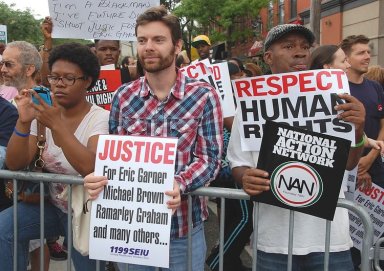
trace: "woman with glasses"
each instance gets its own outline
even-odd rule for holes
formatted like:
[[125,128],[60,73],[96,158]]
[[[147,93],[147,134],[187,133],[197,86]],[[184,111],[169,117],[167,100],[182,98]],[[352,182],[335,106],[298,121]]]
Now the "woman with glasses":
[[[48,77],[52,92],[52,105],[47,104],[37,93],[31,90],[23,90],[15,99],[18,107],[19,115],[13,134],[8,145],[6,161],[7,167],[12,170],[21,170],[30,164],[37,151],[37,121],[45,126],[46,143],[42,155],[45,164],[43,169],[47,172],[79,176],[84,176],[93,172],[98,135],[108,133],[108,112],[87,102],[86,97],[87,90],[91,89],[98,78],[100,69],[97,58],[88,47],[75,43],[68,43],[54,48],[49,58],[50,75]],[[49,183],[49,199],[45,205],[45,237],[49,238],[60,235],[68,236],[67,221],[67,212],[72,210],[67,201],[67,184]],[[28,245],[29,240],[40,238],[40,221],[39,206],[21,202],[17,205],[18,223],[17,270],[26,270]],[[1,269],[5,271],[13,270],[13,207],[0,213],[0,255]],[[83,256],[74,248],[71,255],[76,270],[96,270],[96,263],[87,256]],[[38,100],[38,105],[32,101],[32,96]],[[80,185],[72,189],[84,189]]]

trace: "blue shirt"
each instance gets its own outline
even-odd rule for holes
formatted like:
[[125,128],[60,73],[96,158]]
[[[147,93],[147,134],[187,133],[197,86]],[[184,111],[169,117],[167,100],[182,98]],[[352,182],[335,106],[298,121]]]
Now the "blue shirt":
[[[357,84],[350,82],[349,83],[351,95],[357,98],[364,106],[366,111],[365,126],[364,131],[368,137],[373,139],[377,139],[381,127],[380,122],[384,117],[384,92],[382,86],[375,81],[373,81],[365,78],[361,84]],[[373,182],[381,186],[384,185],[384,165],[379,154],[375,160],[372,165],[368,172],[371,176]],[[364,152],[364,156],[371,150],[367,148]]]

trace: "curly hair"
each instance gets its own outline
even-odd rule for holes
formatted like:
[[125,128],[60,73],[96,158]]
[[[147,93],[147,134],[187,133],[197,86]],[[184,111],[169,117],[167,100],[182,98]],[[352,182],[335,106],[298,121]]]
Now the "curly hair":
[[98,60],[94,53],[87,46],[76,43],[66,43],[61,45],[54,48],[51,53],[48,60],[49,69],[51,70],[54,63],[59,60],[64,60],[72,63],[77,65],[82,71],[87,78],[90,77],[92,78],[92,82],[88,88],[88,90],[92,89],[98,79],[100,71],[100,68]]

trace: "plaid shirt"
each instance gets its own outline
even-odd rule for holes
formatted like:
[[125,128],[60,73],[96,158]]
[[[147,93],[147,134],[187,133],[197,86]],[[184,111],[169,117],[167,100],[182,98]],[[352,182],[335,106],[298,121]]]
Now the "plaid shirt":
[[[210,181],[214,179],[219,170],[223,139],[223,117],[219,97],[209,84],[191,79],[178,72],[176,82],[171,91],[170,95],[163,101],[157,99],[144,77],[120,87],[117,91],[112,101],[109,124],[111,134],[171,137],[178,137],[178,142],[175,169],[175,180],[179,183],[182,194],[181,205],[172,217],[171,238],[183,237],[188,233],[187,214],[188,206],[186,193],[193,191],[198,188],[208,185]],[[208,213],[205,199],[202,197],[192,196],[192,215],[194,228],[208,217]]]

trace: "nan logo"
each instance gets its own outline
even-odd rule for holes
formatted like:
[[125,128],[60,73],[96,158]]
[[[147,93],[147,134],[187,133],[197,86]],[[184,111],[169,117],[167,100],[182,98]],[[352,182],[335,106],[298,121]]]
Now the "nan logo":
[[271,188],[276,198],[286,205],[297,207],[307,207],[314,204],[319,200],[323,192],[323,184],[320,176],[314,168],[301,162],[292,161],[290,162],[286,162],[282,164],[274,170],[271,176]]

